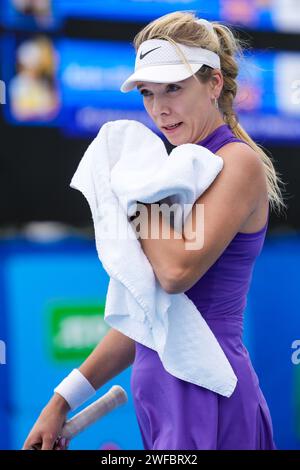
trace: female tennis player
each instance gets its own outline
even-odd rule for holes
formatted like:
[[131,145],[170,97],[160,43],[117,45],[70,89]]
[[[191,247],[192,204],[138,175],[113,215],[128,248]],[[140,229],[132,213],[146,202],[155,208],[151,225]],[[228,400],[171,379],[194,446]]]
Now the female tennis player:
[[[146,111],[167,140],[175,146],[188,143],[200,144],[223,158],[224,167],[215,180],[196,202],[189,216],[193,229],[204,230],[204,244],[200,250],[186,251],[184,239],[141,238],[140,242],[162,287],[171,294],[184,292],[193,301],[210,327],[227,357],[238,379],[236,388],[229,398],[172,376],[164,369],[157,353],[112,329],[82,365],[58,388],[38,419],[25,442],[24,449],[38,443],[45,449],[53,448],[73,399],[78,403],[78,395],[87,397],[90,391],[100,387],[127,367],[133,364],[131,385],[137,419],[145,449],[210,449],[275,449],[270,413],[248,354],[242,340],[243,316],[254,264],[262,249],[268,224],[269,208],[279,210],[285,207],[279,185],[281,181],[276,173],[271,160],[239,124],[234,105],[237,89],[238,66],[235,56],[243,54],[242,44],[225,24],[198,19],[191,12],[174,12],[149,23],[134,39],[136,58],[134,73],[123,83],[121,89],[124,93],[137,88],[141,94]],[[195,209],[197,204],[204,204],[204,224],[197,226]],[[167,223],[162,216],[159,220],[160,228]],[[156,224],[149,212],[148,223]],[[54,448],[65,448],[63,444]]]

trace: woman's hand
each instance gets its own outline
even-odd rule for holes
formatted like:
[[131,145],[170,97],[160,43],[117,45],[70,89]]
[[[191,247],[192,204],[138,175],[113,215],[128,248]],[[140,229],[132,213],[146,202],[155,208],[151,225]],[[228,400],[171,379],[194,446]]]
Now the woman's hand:
[[32,449],[41,450],[65,450],[70,442],[65,439],[60,437],[61,432],[66,419],[67,412],[70,408],[66,401],[59,394],[55,393],[55,394],[43,410],[38,418],[24,443],[22,450],[28,450]]

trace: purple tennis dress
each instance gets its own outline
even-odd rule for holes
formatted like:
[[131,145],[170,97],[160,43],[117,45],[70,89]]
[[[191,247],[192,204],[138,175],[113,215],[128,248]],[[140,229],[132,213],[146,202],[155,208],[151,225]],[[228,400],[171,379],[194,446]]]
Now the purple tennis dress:
[[[267,404],[260,388],[257,376],[252,366],[247,350],[242,342],[243,322],[243,314],[246,304],[246,300],[255,261],[263,246],[268,221],[262,229],[253,233],[244,233],[238,232],[219,258],[195,285],[185,293],[194,303],[212,330],[228,359],[238,379],[237,385],[232,395],[228,398],[199,386],[174,377],[165,370],[156,351],[136,342],[136,353],[131,376],[131,388],[137,419],[145,449],[178,450],[194,450],[198,449],[213,450],[275,449],[271,418]],[[235,137],[227,124],[220,126],[198,143],[215,153],[227,143],[241,141]]]

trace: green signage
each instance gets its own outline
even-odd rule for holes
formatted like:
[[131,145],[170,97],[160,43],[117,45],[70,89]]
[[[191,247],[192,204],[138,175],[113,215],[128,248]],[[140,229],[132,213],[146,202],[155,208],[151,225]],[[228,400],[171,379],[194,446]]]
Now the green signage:
[[89,304],[85,305],[84,304],[66,305],[59,304],[53,305],[50,306],[51,336],[50,345],[52,357],[56,360],[62,361],[69,360],[83,360],[87,357],[106,334],[110,328],[108,324],[104,321],[104,305]]

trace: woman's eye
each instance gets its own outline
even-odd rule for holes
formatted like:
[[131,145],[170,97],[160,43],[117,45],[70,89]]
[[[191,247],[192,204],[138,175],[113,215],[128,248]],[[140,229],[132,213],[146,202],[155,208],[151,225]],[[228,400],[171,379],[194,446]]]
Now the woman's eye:
[[150,96],[151,94],[152,93],[146,90],[142,90],[140,91],[141,95],[145,97],[146,96]]
[[[171,84],[167,86],[166,91],[167,92],[175,92],[179,90],[180,90],[180,86],[179,86],[175,84]],[[144,97],[150,97],[152,95],[151,91],[144,89],[142,90],[140,90],[140,94]]]
[[167,89],[167,91],[172,91],[170,92],[176,91],[180,89],[180,87],[174,84],[170,85],[169,85]]

